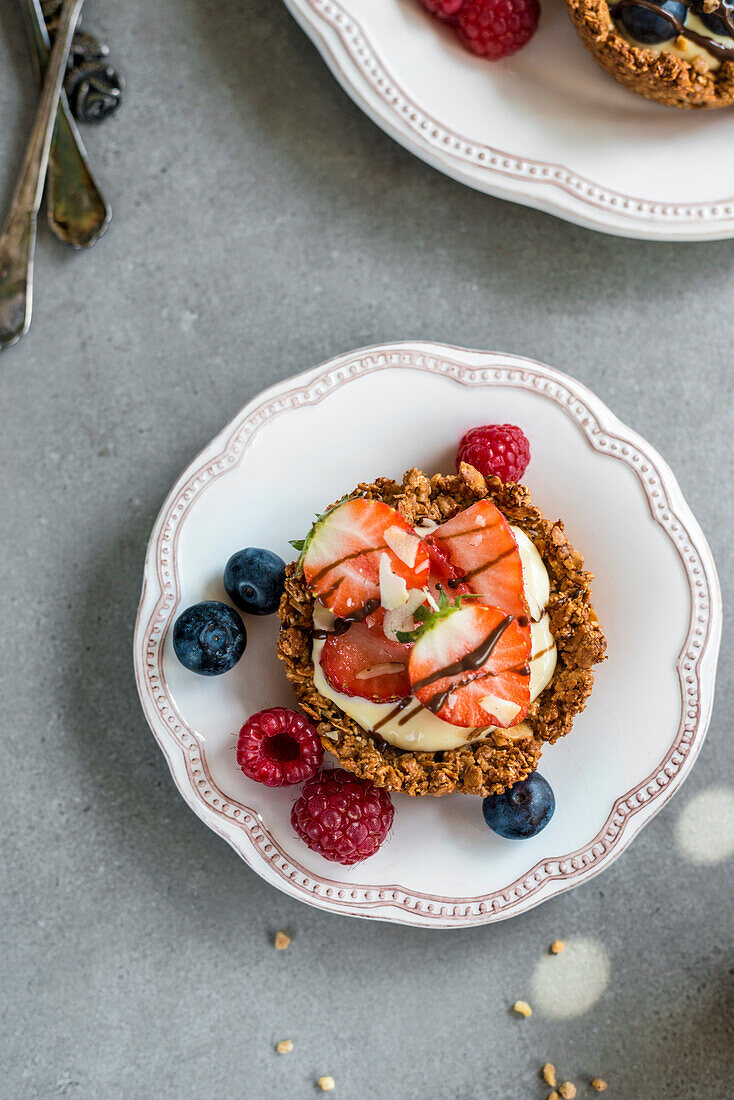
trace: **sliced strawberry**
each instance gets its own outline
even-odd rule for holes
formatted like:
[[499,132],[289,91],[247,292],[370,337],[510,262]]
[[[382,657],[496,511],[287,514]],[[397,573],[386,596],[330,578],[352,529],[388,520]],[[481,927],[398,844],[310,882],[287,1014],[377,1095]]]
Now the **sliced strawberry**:
[[338,692],[379,702],[397,701],[410,695],[411,689],[408,673],[408,666],[412,645],[389,640],[385,637],[380,622],[370,625],[366,623],[353,623],[342,635],[332,634],[327,637],[320,658],[321,668],[328,683]]
[[382,599],[386,606],[394,601],[396,585],[399,599],[404,581],[406,589],[422,588],[428,580],[428,554],[421,540],[398,512],[383,502],[360,498],[353,498],[339,504],[317,520],[305,543],[301,560],[304,576],[313,594],[338,617],[352,617],[371,602],[374,609],[381,601],[381,572],[383,589],[390,584],[392,600]]
[[486,603],[518,618],[527,617],[527,607],[524,594],[522,562],[515,538],[509,524],[497,508],[489,500],[482,500],[453,517],[427,536],[426,541],[430,554],[432,575],[454,593],[470,592],[483,595]]
[[447,590],[449,581],[453,581],[462,575],[460,570],[452,564],[447,549],[432,540],[432,536],[428,536],[424,541],[429,555],[430,575],[432,587],[440,586]]
[[409,663],[409,677],[413,693],[423,705],[444,720],[456,726],[469,727],[495,726],[506,728],[515,725],[525,717],[530,701],[530,675],[531,637],[529,623],[521,626],[515,618],[496,608],[474,603],[456,607],[443,607],[440,612],[428,619],[413,648]]

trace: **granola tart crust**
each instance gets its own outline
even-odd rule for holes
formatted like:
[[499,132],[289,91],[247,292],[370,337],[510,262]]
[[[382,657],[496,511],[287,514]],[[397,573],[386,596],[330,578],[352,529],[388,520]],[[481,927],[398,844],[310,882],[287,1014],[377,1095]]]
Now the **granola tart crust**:
[[537,767],[544,743],[552,743],[570,731],[575,716],[583,710],[593,687],[593,665],[603,659],[607,644],[591,603],[591,575],[583,569],[583,559],[566,538],[561,521],[549,522],[532,503],[528,488],[484,477],[474,468],[462,462],[458,475],[437,475],[430,479],[416,469],[407,470],[402,484],[384,477],[359,485],[351,495],[383,500],[399,511],[412,526],[425,519],[440,523],[482,498],[490,498],[510,522],[525,531],[536,545],[546,566],[550,581],[549,617],[558,652],[557,666],[550,683],[532,704],[525,720],[533,735],[518,741],[499,729],[484,740],[445,752],[431,753],[401,750],[368,733],[316,689],[313,682],[312,643],[313,599],[294,562],[287,567],[286,587],[278,610],[281,624],[277,651],[303,711],[316,721],[323,746],[343,767],[383,788],[416,796],[439,796],[457,792],[482,796],[498,793],[524,778]]
[[717,71],[698,71],[696,65],[665,51],[658,53],[633,45],[618,33],[610,13],[607,0],[566,0],[568,11],[579,37],[601,67],[612,77],[629,89],[644,97],[666,105],[687,109],[704,109],[730,106],[734,104],[734,62],[725,61]]

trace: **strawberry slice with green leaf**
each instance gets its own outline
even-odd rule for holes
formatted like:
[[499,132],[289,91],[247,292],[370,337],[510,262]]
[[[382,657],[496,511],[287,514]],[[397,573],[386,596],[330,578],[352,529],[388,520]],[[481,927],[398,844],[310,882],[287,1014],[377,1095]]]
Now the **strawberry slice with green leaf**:
[[516,725],[526,716],[530,701],[530,681],[531,633],[527,618],[523,617],[523,626],[512,614],[462,596],[452,604],[442,590],[437,613],[419,607],[415,615],[422,623],[414,632],[398,635],[402,641],[414,640],[408,670],[412,693],[426,708],[453,725],[464,727],[494,726],[504,728]]
[[527,616],[521,557],[516,540],[508,522],[494,504],[487,500],[481,500],[448,520],[426,537],[426,542],[431,561],[431,572],[436,581],[458,594],[470,592],[481,595],[488,605],[497,607],[519,619]]
[[408,666],[412,645],[389,640],[383,633],[382,623],[371,617],[363,623],[353,623],[342,635],[330,634],[325,641],[320,658],[321,667],[327,681],[334,690],[346,695],[359,697],[377,702],[395,702],[411,694]]
[[408,598],[408,590],[424,587],[428,580],[429,568],[428,553],[421,540],[401,515],[384,502],[356,497],[340,502],[317,519],[305,541],[291,544],[301,551],[300,566],[312,593],[337,616],[349,618],[360,614],[368,605],[372,611],[381,603],[386,607],[398,606]]

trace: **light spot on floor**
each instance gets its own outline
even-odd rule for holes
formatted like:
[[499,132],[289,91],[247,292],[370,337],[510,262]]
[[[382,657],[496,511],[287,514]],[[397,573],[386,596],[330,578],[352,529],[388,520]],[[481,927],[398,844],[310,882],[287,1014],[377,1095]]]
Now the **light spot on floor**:
[[678,847],[684,858],[695,865],[710,865],[718,863],[734,854],[734,788],[722,785],[704,790],[692,798],[684,808],[677,821],[675,834]]
[[199,316],[197,312],[185,309],[179,314],[179,321],[182,332],[189,334],[193,332],[198,321]]
[[543,955],[536,966],[532,983],[532,1005],[546,1016],[556,1019],[567,1019],[579,1016],[590,1009],[602,995],[608,984],[610,971],[608,956],[603,946],[596,941],[585,937],[564,937],[566,949],[559,955]]

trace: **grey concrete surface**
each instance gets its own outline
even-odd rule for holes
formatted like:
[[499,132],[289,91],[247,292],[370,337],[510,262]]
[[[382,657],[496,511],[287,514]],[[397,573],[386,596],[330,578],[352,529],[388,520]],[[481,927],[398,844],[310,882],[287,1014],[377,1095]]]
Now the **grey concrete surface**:
[[[116,211],[109,234],[90,255],[70,254],[42,230],[38,253],[36,313],[30,336],[0,358],[1,729],[2,897],[2,1097],[278,1100],[318,1095],[316,1077],[331,1073],[343,1100],[545,1097],[536,1070],[548,1059],[587,1096],[594,1073],[608,1079],[610,1100],[725,1100],[734,1095],[732,1011],[732,861],[696,868],[680,860],[674,836],[679,813],[694,794],[731,778],[732,634],[726,623],[714,720],[688,784],[611,869],[585,886],[503,925],[448,934],[342,919],[310,909],[268,887],[190,813],[176,792],[138,705],[129,656],[146,538],[169,485],[200,447],[261,387],[342,351],[379,340],[420,337],[535,356],[581,378],[669,459],[714,548],[727,602],[733,594],[734,244],[666,245],[613,240],[468,191],[409,156],[352,106],[278,0],[88,0],[86,22],[107,36],[129,80],[126,102],[115,121],[85,133],[91,157]],[[531,971],[551,939],[587,935],[604,944],[612,963],[609,989],[589,1012],[574,1020],[513,1019],[507,1005],[528,994]],[[0,201],[6,203],[35,103],[16,4],[0,4]],[[280,927],[294,936],[289,952],[275,953],[270,941]],[[296,1050],[279,1059],[273,1043],[288,1036]]]

